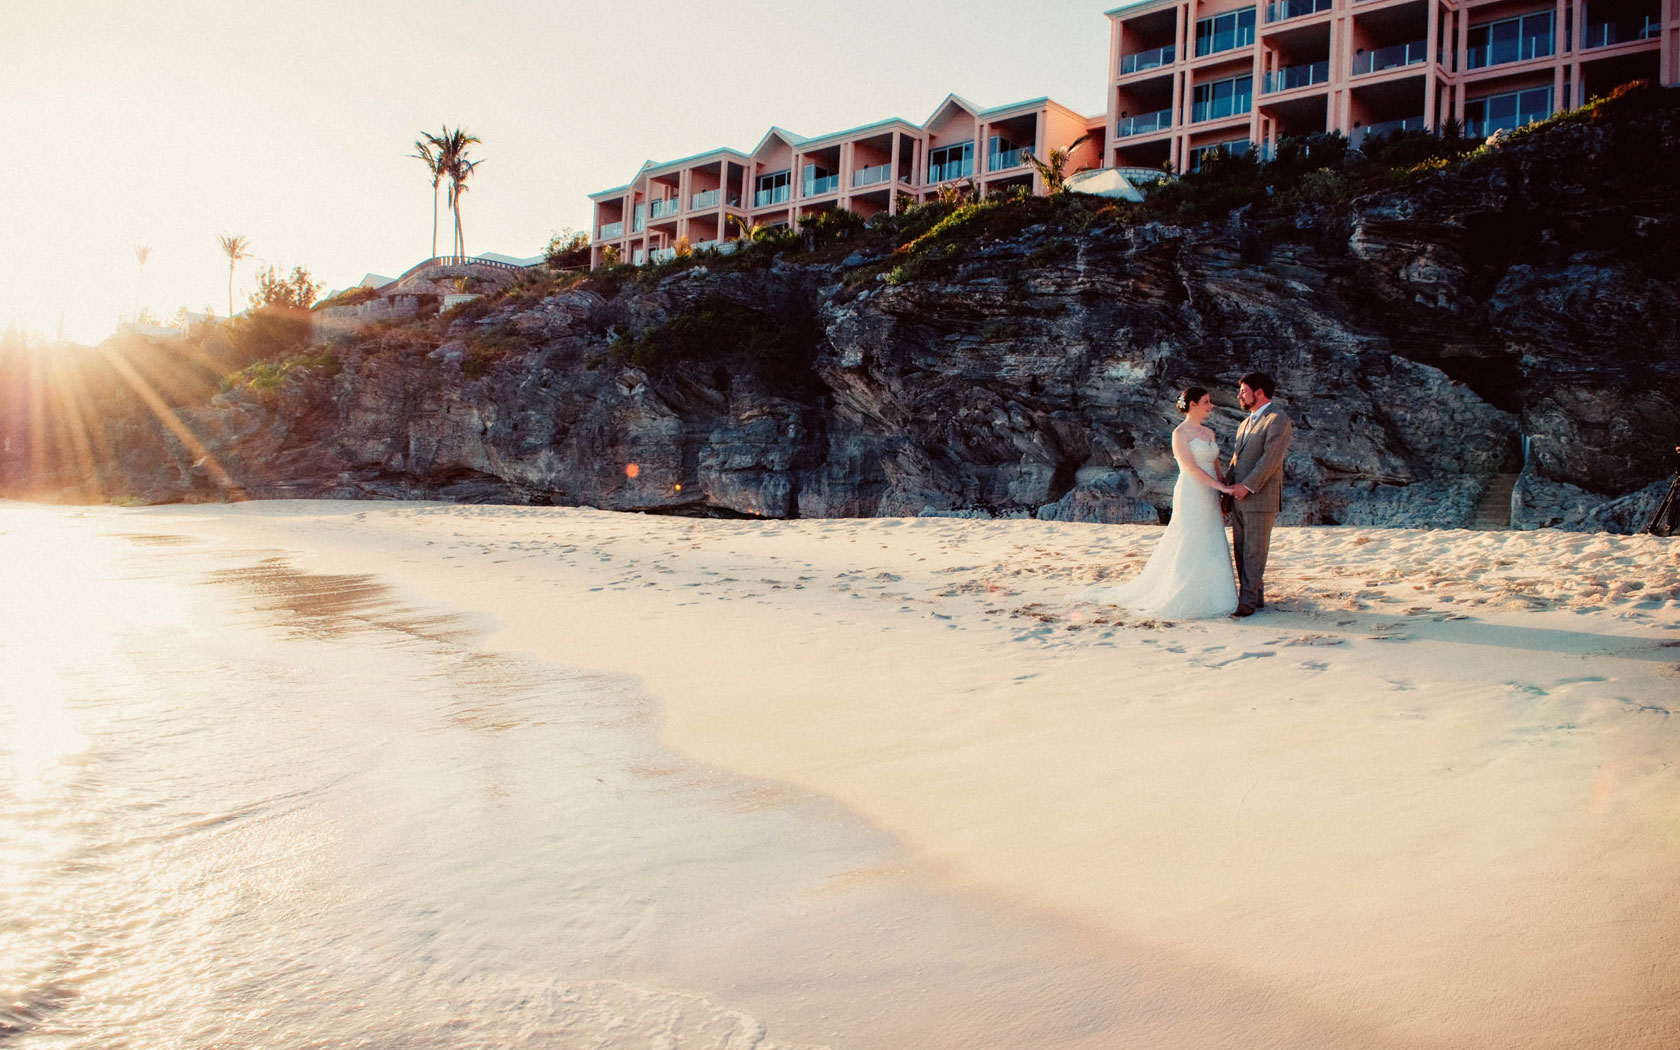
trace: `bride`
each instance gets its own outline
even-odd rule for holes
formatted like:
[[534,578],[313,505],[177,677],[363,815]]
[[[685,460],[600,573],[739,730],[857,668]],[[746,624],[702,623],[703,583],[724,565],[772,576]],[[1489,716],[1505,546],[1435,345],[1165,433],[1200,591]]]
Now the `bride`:
[[1085,593],[1087,600],[1118,605],[1148,616],[1175,619],[1202,618],[1229,615],[1238,605],[1232,557],[1223,522],[1218,494],[1232,492],[1221,478],[1215,434],[1204,422],[1214,410],[1210,394],[1204,388],[1192,386],[1182,392],[1176,407],[1187,418],[1172,431],[1172,449],[1180,471],[1173,492],[1173,511],[1168,525],[1142,573],[1134,579],[1117,587],[1095,588]]

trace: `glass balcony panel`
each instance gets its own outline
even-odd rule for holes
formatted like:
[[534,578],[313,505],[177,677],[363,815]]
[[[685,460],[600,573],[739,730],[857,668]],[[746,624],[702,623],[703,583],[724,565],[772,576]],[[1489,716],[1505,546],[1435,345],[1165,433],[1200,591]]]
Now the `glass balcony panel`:
[[1166,108],[1155,112],[1122,118],[1117,122],[1116,131],[1117,138],[1153,132],[1171,127],[1172,109]]
[[624,223],[620,221],[612,223],[600,225],[598,239],[603,240],[608,240],[622,237],[624,233]]
[[754,196],[754,207],[761,207],[789,201],[791,186],[785,183],[778,186],[758,190]]
[[1025,151],[1019,147],[1011,147],[1010,149],[989,153],[987,171],[994,172],[1025,166],[1026,162],[1022,155]]
[[1354,75],[1383,71],[1428,61],[1427,41],[1419,40],[1410,43],[1393,45],[1364,52],[1355,56],[1352,69]]
[[964,157],[942,163],[930,163],[929,170],[929,181],[935,183],[948,180],[967,177],[973,175],[973,164],[972,157]]
[[1120,71],[1124,75],[1161,67],[1172,63],[1175,59],[1175,45],[1168,45],[1123,56]]
[[861,187],[875,185],[891,181],[892,175],[892,167],[890,163],[875,166],[865,167],[854,172],[854,187]]
[[1267,6],[1267,22],[1271,23],[1305,16],[1329,10],[1334,0],[1277,0]]
[[1329,63],[1327,59],[1314,63],[1283,68],[1266,74],[1264,90],[1267,93],[1279,92],[1328,82]]
[[840,184],[840,178],[837,174],[814,177],[807,174],[802,181],[802,196],[814,196],[837,191]]
[[1589,20],[1583,29],[1582,48],[1594,48],[1655,38],[1660,34],[1661,21],[1649,14],[1638,18],[1626,18],[1618,20],[1594,21]]
[[716,207],[721,201],[721,192],[718,188],[694,194],[691,199],[691,208],[695,210],[702,210]]
[[1424,116],[1420,114],[1415,116],[1391,120],[1368,125],[1360,129],[1355,137],[1354,145],[1360,145],[1366,140],[1374,137],[1390,135],[1396,132],[1421,130],[1425,127]]
[[680,210],[680,201],[674,197],[670,199],[651,201],[649,207],[649,217],[653,220],[676,216]]

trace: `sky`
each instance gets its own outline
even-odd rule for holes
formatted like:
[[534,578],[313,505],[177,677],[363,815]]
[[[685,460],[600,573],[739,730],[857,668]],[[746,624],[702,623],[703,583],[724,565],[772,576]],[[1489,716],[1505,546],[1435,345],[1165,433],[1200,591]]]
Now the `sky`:
[[[181,308],[227,314],[229,266],[218,235],[245,235],[254,255],[234,271],[233,307],[243,309],[261,266],[305,266],[326,290],[354,285],[369,271],[394,277],[432,253],[432,188],[424,166],[410,156],[420,132],[460,126],[484,140],[462,210],[468,254],[539,255],[554,232],[591,226],[589,193],[625,184],[646,160],[670,160],[724,146],[750,151],[772,124],[813,136],[894,117],[923,122],[949,92],[988,107],[1047,95],[1087,115],[1104,110],[1110,2],[969,0],[963,3],[868,0],[818,4],[802,0],[484,0],[468,5],[427,0],[246,3],[239,0],[0,0],[0,116],[15,136],[0,213],[0,322],[44,338],[97,343],[141,308],[165,320]],[[448,219],[442,217],[439,244],[448,251]],[[135,258],[137,245],[151,248],[143,269]]]

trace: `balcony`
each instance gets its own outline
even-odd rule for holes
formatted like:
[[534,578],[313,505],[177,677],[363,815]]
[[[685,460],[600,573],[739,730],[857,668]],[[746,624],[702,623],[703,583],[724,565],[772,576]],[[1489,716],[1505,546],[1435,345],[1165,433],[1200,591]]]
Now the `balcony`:
[[1131,117],[1120,118],[1116,126],[1116,137],[1125,137],[1149,133],[1170,128],[1172,113],[1171,107],[1154,112]]
[[988,154],[987,172],[996,172],[1025,166],[1026,162],[1023,157],[1023,153],[1029,152],[1019,146]]
[[807,197],[816,196],[838,191],[840,184],[840,175],[834,174],[818,177],[807,174],[802,181],[802,195]]
[[1305,16],[1329,10],[1334,0],[1277,0],[1267,5],[1267,16],[1266,20],[1268,24]]
[[888,163],[859,169],[854,172],[853,187],[862,187],[876,185],[892,181],[892,165]]
[[1314,63],[1287,67],[1265,74],[1263,93],[1276,93],[1328,82],[1329,60],[1325,59]]
[[694,194],[691,198],[691,210],[703,210],[717,207],[721,200],[721,189],[712,189]]
[[647,219],[648,206],[644,203],[636,206],[633,221],[633,232],[641,233],[645,228]]
[[1386,136],[1397,132],[1425,130],[1425,117],[1420,115],[1381,122],[1365,126],[1357,130],[1353,144],[1357,146],[1374,137]]
[[1429,59],[1427,40],[1418,40],[1409,43],[1392,45],[1363,52],[1355,56],[1352,65],[1352,75],[1358,75],[1379,72],[1425,62]]
[[754,195],[754,207],[758,208],[780,203],[786,203],[790,198],[791,185],[785,184],[756,191]]
[[666,262],[676,258],[678,254],[677,250],[674,248],[662,248],[653,250],[649,257],[650,261],[655,264]]
[[649,205],[649,215],[651,220],[656,221],[661,219],[676,216],[680,210],[680,202],[676,197],[665,200],[659,200],[651,201]]
[[973,173],[973,162],[971,157],[940,163],[930,163],[928,180],[930,184],[959,178],[970,177]]
[[623,221],[613,223],[604,224],[599,227],[598,240],[610,240],[624,236],[625,225]]
[[1123,56],[1120,65],[1120,72],[1122,76],[1157,68],[1171,64],[1175,59],[1175,45],[1167,45],[1153,49]]
[[1660,35],[1661,21],[1647,14],[1642,21],[1627,20],[1619,21],[1588,22],[1583,30],[1582,49],[1590,49],[1655,38]]

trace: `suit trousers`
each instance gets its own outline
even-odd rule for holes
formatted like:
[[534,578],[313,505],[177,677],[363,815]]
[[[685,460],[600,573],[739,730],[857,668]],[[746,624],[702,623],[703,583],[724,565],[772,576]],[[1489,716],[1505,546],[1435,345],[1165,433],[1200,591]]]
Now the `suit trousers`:
[[1264,577],[1275,513],[1245,513],[1240,511],[1232,513],[1232,545],[1239,586],[1238,604],[1258,608],[1264,605]]

